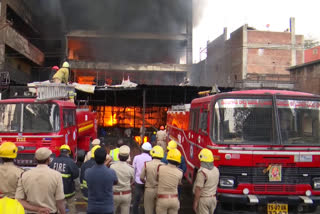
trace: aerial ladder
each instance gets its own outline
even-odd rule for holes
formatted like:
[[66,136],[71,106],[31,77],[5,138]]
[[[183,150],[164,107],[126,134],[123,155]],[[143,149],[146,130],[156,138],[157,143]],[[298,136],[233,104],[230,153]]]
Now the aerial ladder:
[[73,99],[75,95],[75,86],[73,85],[68,85],[60,83],[32,83],[27,85],[31,88],[28,90],[36,94],[36,99],[39,101],[44,101],[56,99]]

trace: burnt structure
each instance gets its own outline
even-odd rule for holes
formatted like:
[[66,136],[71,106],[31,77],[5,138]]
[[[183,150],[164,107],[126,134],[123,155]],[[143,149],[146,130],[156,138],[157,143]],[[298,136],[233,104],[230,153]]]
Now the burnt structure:
[[24,1],[18,0],[2,0],[1,3],[0,42],[0,64],[2,72],[9,72],[12,81],[19,83],[25,83],[31,80],[32,67],[37,66],[42,66],[44,62],[44,54],[37,43],[29,39],[40,36],[39,27],[31,11],[25,3]]
[[[20,60],[25,64],[21,75],[15,71],[9,70],[11,79],[24,84],[31,81],[42,81],[48,79],[50,67],[56,65],[61,65],[63,61],[68,60],[71,66],[71,81],[81,83],[97,85],[95,93],[90,95],[78,92],[77,100],[86,100],[92,109],[98,112],[98,122],[101,127],[133,128],[139,129],[142,125],[148,128],[157,128],[165,123],[167,110],[170,105],[186,103],[198,96],[197,91],[208,90],[208,87],[191,87],[178,85],[187,85],[186,79],[192,63],[192,39],[193,15],[192,0],[159,0],[154,1],[146,0],[97,0],[93,2],[85,0],[60,0],[54,1],[32,0],[2,0],[1,5],[1,17],[4,22],[4,27],[0,32],[2,40],[0,46],[0,64],[4,67],[8,65],[19,71]],[[109,85],[116,85],[127,79],[139,85],[133,88],[110,88]]]
[[50,70],[50,65],[58,64],[62,57],[62,50],[63,46],[61,42],[63,41],[62,33],[60,23],[58,17],[52,16],[53,12],[47,7],[51,4],[47,2],[45,3],[38,0],[2,0],[1,3],[0,30],[0,64],[1,72],[8,73],[11,81],[11,85],[25,84],[31,81],[46,80],[48,77]]
[[166,0],[156,1],[140,0],[134,1],[128,0],[112,1],[96,1],[93,5],[85,1],[71,0],[69,1],[61,1],[64,16],[66,24],[66,55],[72,67],[73,79],[75,82],[92,84],[96,83],[114,85],[129,77],[131,81],[139,84],[154,85],[177,85],[183,81],[192,62],[192,0],[178,0],[174,1]]
[[[98,112],[98,122],[101,127],[134,128],[138,129],[142,126],[152,129],[165,124],[166,120],[166,112],[169,106],[180,103],[189,102],[196,96],[200,88],[196,87],[180,87],[179,84],[183,83],[187,76],[192,63],[192,0],[163,0],[159,1],[139,0],[134,1],[128,0],[120,0],[96,1],[93,5],[87,1],[69,0],[67,1],[60,1],[65,25],[65,31],[66,57],[70,63],[72,72],[72,81],[81,83],[98,85],[94,94],[90,95],[78,93],[78,99],[88,100],[92,109]],[[112,88],[108,86],[119,84],[124,80],[128,80],[137,83],[138,87],[126,89],[120,88]]]

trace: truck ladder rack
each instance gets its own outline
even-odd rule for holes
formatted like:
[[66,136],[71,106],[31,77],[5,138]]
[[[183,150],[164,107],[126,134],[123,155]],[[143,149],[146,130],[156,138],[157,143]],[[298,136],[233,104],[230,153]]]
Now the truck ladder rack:
[[30,87],[34,87],[35,89],[35,91],[31,89],[31,91],[35,92],[36,94],[36,100],[41,101],[51,100],[56,99],[69,99],[70,97],[75,95],[75,88],[73,85],[69,85],[56,83],[35,83],[33,84],[27,85]]

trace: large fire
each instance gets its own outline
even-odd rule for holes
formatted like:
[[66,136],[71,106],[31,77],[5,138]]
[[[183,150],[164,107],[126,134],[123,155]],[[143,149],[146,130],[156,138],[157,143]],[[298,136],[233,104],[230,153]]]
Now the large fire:
[[[111,127],[115,126],[123,128],[141,128],[143,121],[142,122],[143,115],[142,111],[143,111],[142,107],[130,107],[108,106],[98,106],[90,109],[97,111],[98,126],[103,127]],[[157,128],[166,123],[166,117],[167,107],[147,107],[145,111],[145,127],[148,128],[153,127]]]

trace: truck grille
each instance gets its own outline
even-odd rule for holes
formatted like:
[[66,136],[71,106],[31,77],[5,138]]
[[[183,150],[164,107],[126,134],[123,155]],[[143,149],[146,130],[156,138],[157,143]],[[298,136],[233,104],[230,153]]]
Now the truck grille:
[[253,187],[255,192],[296,192],[296,186],[292,185],[254,185]]
[[34,157],[34,154],[18,154],[16,159],[14,161],[16,165],[21,166],[36,166],[37,164]]
[[[316,177],[320,177],[320,172],[319,168],[312,168],[290,167],[282,167],[282,180],[278,182],[273,182],[275,181],[269,182],[269,176],[268,172],[264,174],[263,171],[266,167],[243,167],[223,166],[219,166],[220,176],[231,176],[235,177],[238,184],[244,183],[261,184],[267,184],[275,186],[280,183],[281,188],[286,188],[290,192],[294,190],[290,186],[284,187],[282,185],[287,184],[287,185],[300,184],[312,184],[312,178]],[[256,185],[256,188],[261,189],[272,188],[264,185]]]

